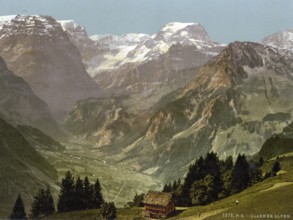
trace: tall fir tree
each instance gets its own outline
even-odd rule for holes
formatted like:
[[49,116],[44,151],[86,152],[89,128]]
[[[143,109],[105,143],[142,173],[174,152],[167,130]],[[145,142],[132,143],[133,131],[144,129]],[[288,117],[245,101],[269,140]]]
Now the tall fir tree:
[[47,187],[46,194],[46,203],[45,214],[48,215],[55,213],[55,205],[53,197],[49,188],[50,187]]
[[84,192],[83,181],[79,178],[81,177],[78,177],[75,184],[74,199],[73,201],[74,205],[74,209],[77,210],[81,210],[85,209],[85,203]]
[[186,176],[184,180],[184,182],[182,186],[181,194],[178,198],[181,204],[178,205],[185,206],[190,206],[192,203],[190,196],[190,189],[193,183],[198,180],[203,179],[205,174],[205,168],[204,161],[203,157],[200,157],[195,163],[190,165]]
[[[214,178],[212,178],[213,184],[214,189],[210,191],[211,200],[213,201],[217,200],[220,193],[222,192],[223,188],[223,182],[221,172],[221,164],[219,159],[216,153],[212,152],[208,152],[206,156],[204,165],[205,173],[205,177],[209,175],[210,175]],[[211,179],[210,177],[209,181]]]
[[93,186],[89,181],[88,177],[86,176],[84,180],[84,199],[85,209],[89,209],[94,208],[94,188]]
[[34,200],[32,204],[31,213],[33,219],[38,219],[41,215],[41,209],[42,203],[41,205],[42,201],[41,202],[42,198],[42,192],[44,192],[40,189],[36,195],[34,196]]
[[243,155],[239,154],[236,161],[235,165],[233,169],[231,179],[231,183],[232,193],[236,193],[241,191],[247,188],[249,185],[251,181],[250,178],[250,168],[249,164],[246,159],[246,157],[243,153]]
[[66,174],[64,179],[62,179],[61,188],[60,192],[57,206],[58,212],[63,212],[70,211],[74,210],[74,202],[73,204],[74,196],[74,178],[71,172],[69,170]]
[[10,215],[10,219],[13,220],[22,220],[27,219],[26,214],[24,207],[24,204],[20,194],[19,194],[13,207],[12,213]]
[[46,189],[48,190],[40,189],[38,192],[34,197],[34,202],[33,200],[31,211],[32,217],[33,219],[37,219],[40,217],[52,214],[56,211],[55,210],[54,201],[49,188]]
[[94,208],[101,208],[101,207],[104,202],[103,196],[102,193],[102,189],[101,185],[99,181],[99,179],[97,179],[94,185]]

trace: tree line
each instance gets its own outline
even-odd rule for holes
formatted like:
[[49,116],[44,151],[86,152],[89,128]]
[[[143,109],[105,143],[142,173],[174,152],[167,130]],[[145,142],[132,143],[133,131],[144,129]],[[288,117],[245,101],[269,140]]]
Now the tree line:
[[190,165],[187,173],[182,183],[180,178],[172,183],[166,184],[163,189],[163,192],[172,192],[175,198],[175,202],[177,206],[205,205],[217,200],[224,198],[242,191],[256,183],[261,181],[266,178],[273,176],[281,169],[279,159],[278,157],[272,167],[270,172],[268,172],[263,176],[260,168],[264,163],[263,158],[260,158],[258,162],[249,162],[244,154],[239,154],[234,165],[232,156],[227,157],[225,160],[220,160],[217,154],[212,152],[206,154],[206,158],[201,157],[193,164]]
[[[75,181],[72,174],[69,170],[64,177],[61,182],[61,187],[58,199],[57,206],[57,213],[82,210],[89,209],[100,209],[100,213],[102,218],[109,219],[115,219],[116,215],[116,208],[113,202],[108,203],[104,201],[101,185],[98,178],[94,184],[91,184],[87,176],[82,180],[79,176]],[[30,217],[33,219],[38,219],[45,216],[50,215],[56,212],[54,201],[50,190],[48,186],[46,190],[40,189],[34,198],[31,208],[31,212]],[[19,194],[14,205],[10,218],[11,220],[22,219],[27,219],[23,201],[20,194]]]
[[[206,158],[200,157],[194,164],[190,164],[187,174],[183,180],[179,179],[164,185],[162,192],[172,192],[174,196],[176,206],[206,205],[212,202],[229,196],[242,191],[256,183],[273,176],[277,176],[277,172],[281,170],[280,160],[278,156],[270,171],[262,174],[261,168],[264,163],[262,156],[258,162],[251,161],[249,162],[244,154],[239,154],[234,165],[232,156],[227,157],[225,160],[220,160],[216,153],[211,152],[206,154]],[[127,207],[142,207],[145,194],[136,194],[131,202],[128,202]]]

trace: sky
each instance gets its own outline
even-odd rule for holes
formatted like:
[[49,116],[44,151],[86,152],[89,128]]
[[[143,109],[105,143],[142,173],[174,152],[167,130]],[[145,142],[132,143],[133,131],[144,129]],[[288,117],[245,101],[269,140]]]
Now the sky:
[[153,34],[157,32],[166,24],[170,22],[196,22],[204,26],[212,40],[221,43],[229,43],[237,40],[242,41],[259,41],[264,37],[273,33],[289,29],[293,29],[293,0],[0,0],[0,15],[25,14],[25,15],[34,14],[50,15],[59,20],[73,20],[85,27],[89,35],[100,34],[115,34],[119,35],[129,33],[140,33]]

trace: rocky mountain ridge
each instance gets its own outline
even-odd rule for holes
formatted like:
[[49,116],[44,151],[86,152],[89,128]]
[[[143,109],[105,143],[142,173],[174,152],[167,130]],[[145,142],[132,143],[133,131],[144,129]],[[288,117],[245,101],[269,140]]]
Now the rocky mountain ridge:
[[59,23],[49,16],[28,16],[16,15],[18,16],[0,17],[0,45],[1,49],[0,54],[6,62],[9,69],[11,69],[16,75],[20,76],[29,83],[35,93],[41,98],[47,102],[53,114],[56,118],[61,119],[70,111],[75,102],[79,100],[91,97],[97,97],[101,94],[101,89],[87,73],[80,57],[80,53],[70,40]]
[[[166,91],[170,91],[168,84],[173,81],[172,90],[180,87],[193,76],[190,76],[185,79],[177,75],[178,71],[185,69],[198,67],[202,65],[218,53],[223,47],[216,43],[211,41],[203,27],[196,23],[180,23],[176,22],[168,24],[161,29],[158,33],[151,36],[144,34],[137,34],[133,33],[120,36],[109,35],[86,37],[86,32],[82,27],[73,25],[73,20],[70,24],[62,26],[82,53],[83,60],[89,73],[106,92],[108,94],[129,94],[145,92],[146,93],[159,93],[167,87]],[[83,30],[83,34],[74,35],[77,30]],[[66,22],[59,21],[61,24]],[[162,95],[167,94],[164,91]],[[81,35],[85,36],[80,39]]]

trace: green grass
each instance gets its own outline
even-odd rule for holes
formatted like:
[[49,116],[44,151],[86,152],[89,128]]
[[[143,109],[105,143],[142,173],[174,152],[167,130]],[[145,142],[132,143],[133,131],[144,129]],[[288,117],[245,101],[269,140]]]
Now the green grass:
[[[44,220],[69,220],[67,219],[74,220],[81,220],[79,219],[86,220],[97,220],[101,219],[99,215],[99,209],[90,209],[92,210],[87,210],[70,212],[62,213],[58,213],[42,218]],[[130,220],[135,219],[142,218],[142,214],[143,210],[142,208],[118,208],[117,211],[117,219],[120,220]]]
[[[256,184],[242,192],[231,196],[222,200],[213,203],[206,206],[198,206],[190,208],[184,211],[171,219],[178,219],[193,216],[198,216],[199,212],[203,217],[205,213],[212,212],[216,210],[225,209],[225,211],[221,211],[220,214],[205,218],[209,220],[225,219],[229,219],[229,217],[223,217],[223,213],[233,213],[235,218],[234,219],[251,219],[249,215],[252,214],[289,214],[293,219],[293,184],[281,187],[274,190],[262,191],[273,187],[276,183],[293,182],[293,157],[284,157],[281,161],[281,166],[283,170],[287,172],[286,174],[274,177],[269,178],[261,182]],[[269,170],[274,162],[275,161],[267,161],[263,166],[263,170]],[[242,214],[245,216],[242,218],[236,218],[236,214]],[[235,205],[235,200],[239,200],[240,202],[238,206]]]

